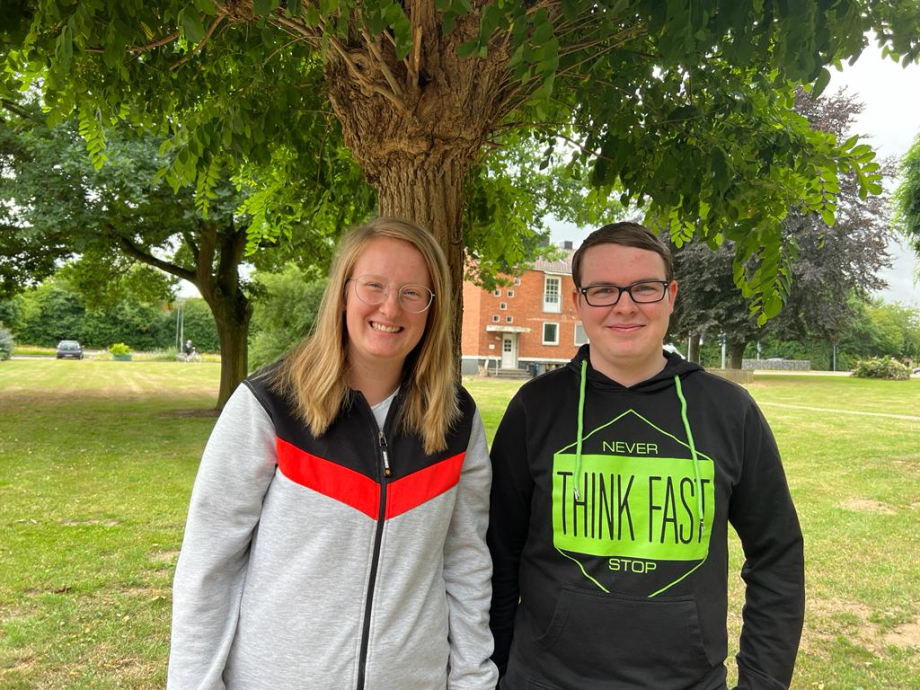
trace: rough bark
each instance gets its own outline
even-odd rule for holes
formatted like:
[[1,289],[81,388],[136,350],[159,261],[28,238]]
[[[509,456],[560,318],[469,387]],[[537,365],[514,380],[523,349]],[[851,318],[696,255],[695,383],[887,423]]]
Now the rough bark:
[[742,369],[743,355],[747,345],[746,341],[741,342],[732,342],[728,344],[729,358],[729,368],[738,370]]
[[444,35],[432,0],[408,0],[405,4],[416,40],[413,52],[402,60],[397,60],[392,42],[357,32],[352,42],[333,41],[326,64],[326,78],[331,104],[342,127],[345,142],[378,194],[381,214],[405,217],[421,224],[432,232],[448,257],[453,287],[455,352],[459,363],[464,251],[462,224],[465,177],[495,126],[510,109],[515,94],[509,89],[507,46],[497,43],[484,59],[461,59],[456,56],[456,46],[473,37],[478,29],[478,15],[461,18],[452,34]]
[[236,388],[246,378],[248,367],[248,329],[252,314],[252,305],[240,287],[239,266],[244,255],[246,234],[244,229],[231,228],[220,231],[210,226],[202,226],[201,239],[196,258],[196,276],[193,282],[212,311],[221,347],[221,372],[217,409],[222,409]]
[[689,337],[688,360],[692,362],[699,363],[700,357],[701,336],[699,332],[692,332]]

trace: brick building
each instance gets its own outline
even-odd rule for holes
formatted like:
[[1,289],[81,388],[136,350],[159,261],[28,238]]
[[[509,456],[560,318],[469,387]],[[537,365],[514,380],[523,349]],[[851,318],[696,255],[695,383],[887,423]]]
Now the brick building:
[[475,374],[484,368],[490,371],[519,369],[540,371],[569,362],[581,344],[588,342],[572,302],[573,282],[571,272],[571,258],[574,251],[569,242],[562,247],[567,256],[563,260],[552,262],[538,261],[508,286],[491,291],[484,290],[468,281],[464,281],[463,292],[464,309],[462,328],[462,373]]

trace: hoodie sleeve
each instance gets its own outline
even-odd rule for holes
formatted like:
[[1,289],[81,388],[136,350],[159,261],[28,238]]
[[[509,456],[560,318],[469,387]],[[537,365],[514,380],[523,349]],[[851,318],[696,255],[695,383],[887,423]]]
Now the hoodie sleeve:
[[492,690],[497,682],[497,671],[490,659],[492,640],[488,625],[488,612],[490,596],[491,561],[485,539],[488,520],[488,501],[492,474],[482,420],[477,408],[474,414],[471,432],[459,482],[457,499],[444,546],[444,573],[449,613],[450,666],[448,684],[449,690]]
[[520,595],[519,575],[521,555],[528,536],[532,495],[534,488],[529,466],[525,413],[518,396],[510,403],[497,431],[492,448],[493,480],[491,497],[488,541],[493,561],[492,602],[490,616],[490,624],[495,642],[494,660],[503,676],[507,666],[513,634],[514,622]]
[[760,411],[752,401],[745,420],[744,459],[740,481],[733,490],[729,511],[729,518],[742,543],[745,559],[741,574],[746,584],[740,651],[737,657],[739,677],[737,690],[781,690],[787,688],[791,681],[804,618],[804,567],[803,538],[774,437]]
[[274,475],[276,463],[274,428],[266,412],[246,385],[240,385],[227,403],[214,428],[203,455],[192,493],[185,534],[173,584],[173,618],[167,688],[178,690],[225,690],[222,674],[235,633],[253,532],[259,520],[263,498]]

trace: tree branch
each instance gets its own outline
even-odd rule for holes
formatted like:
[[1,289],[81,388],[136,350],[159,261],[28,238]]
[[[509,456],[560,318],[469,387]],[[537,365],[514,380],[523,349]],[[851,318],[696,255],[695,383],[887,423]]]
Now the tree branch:
[[370,52],[376,60],[380,70],[395,95],[400,101],[405,102],[405,93],[391,71],[378,47],[376,42],[368,33],[363,26],[360,31],[368,46]]
[[171,43],[180,37],[181,32],[178,30],[163,38],[146,45],[138,46],[129,46],[125,49],[131,52],[142,52]]
[[190,53],[171,65],[170,70],[175,70],[192,58],[207,44],[217,28],[225,18],[224,15],[219,15],[212,23],[203,39],[196,45]]
[[150,265],[170,274],[193,283],[197,286],[196,275],[194,272],[158,258],[140,248],[136,245],[128,238],[116,232],[111,227],[107,227],[108,232],[113,236],[116,242],[127,255],[145,264]]

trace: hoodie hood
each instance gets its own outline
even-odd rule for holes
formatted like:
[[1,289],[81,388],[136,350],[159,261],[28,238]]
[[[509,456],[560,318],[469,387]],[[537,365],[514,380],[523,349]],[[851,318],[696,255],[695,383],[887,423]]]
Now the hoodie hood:
[[566,366],[574,372],[577,376],[581,375],[582,361],[587,362],[587,371],[586,376],[588,385],[611,389],[629,390],[637,392],[651,392],[675,386],[674,376],[682,379],[695,372],[705,371],[700,365],[689,361],[676,353],[665,350],[661,351],[667,360],[664,369],[655,375],[630,387],[624,386],[591,367],[589,354],[591,346],[584,344],[578,351],[575,356]]

